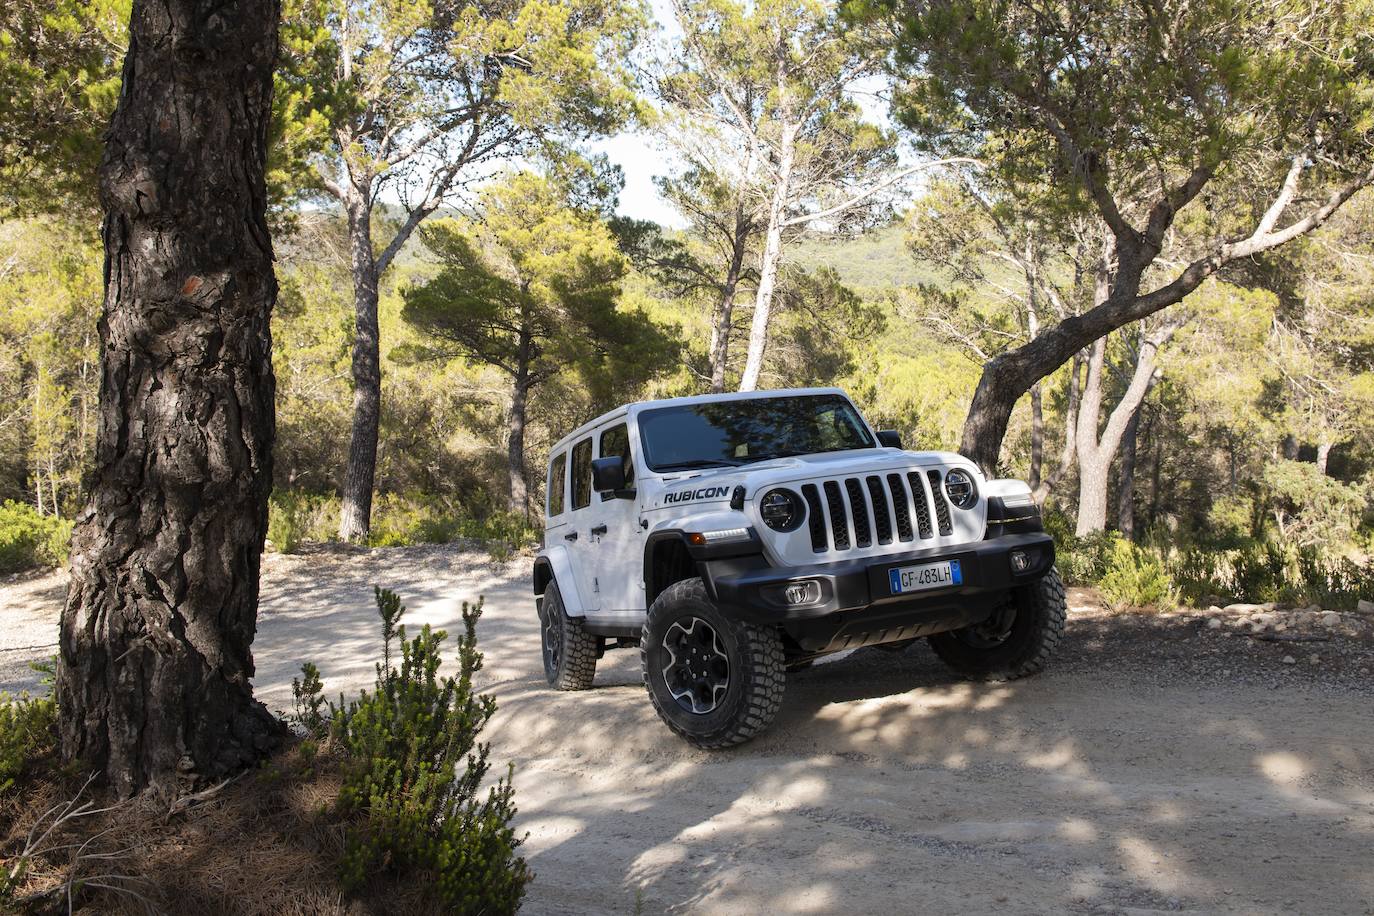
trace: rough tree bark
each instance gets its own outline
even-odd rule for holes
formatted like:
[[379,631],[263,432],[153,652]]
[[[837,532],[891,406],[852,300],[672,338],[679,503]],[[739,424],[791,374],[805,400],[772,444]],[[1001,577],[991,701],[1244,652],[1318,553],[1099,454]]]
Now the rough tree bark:
[[[1323,476],[1327,475],[1329,457],[1332,447],[1331,442],[1324,439],[1318,443],[1316,453],[1316,464],[1319,471]],[[56,500],[56,495],[54,491],[54,503]]]
[[284,729],[250,692],[260,556],[266,528],[274,423],[269,315],[277,292],[267,225],[264,172],[279,10],[278,0],[250,0],[228,5],[207,0],[134,0],[122,88],[100,169],[106,260],[96,458],[90,494],[73,539],[70,586],[61,621],[57,691],[63,757],[102,772],[117,795],[173,791],[247,767],[279,742]]

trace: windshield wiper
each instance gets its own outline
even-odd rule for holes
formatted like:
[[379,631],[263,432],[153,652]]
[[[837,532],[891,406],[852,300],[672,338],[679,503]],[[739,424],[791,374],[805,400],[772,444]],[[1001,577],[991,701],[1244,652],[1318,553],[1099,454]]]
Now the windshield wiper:
[[658,465],[654,469],[658,471],[690,470],[694,469],[718,467],[737,467],[745,463],[739,460],[703,458],[688,461],[684,461]]

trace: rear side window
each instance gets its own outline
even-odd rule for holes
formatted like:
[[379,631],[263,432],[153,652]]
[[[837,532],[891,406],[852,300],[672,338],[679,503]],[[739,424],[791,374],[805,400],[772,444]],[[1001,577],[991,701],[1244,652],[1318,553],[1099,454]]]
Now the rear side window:
[[610,428],[603,432],[600,438],[600,450],[599,454],[601,458],[618,456],[622,458],[627,488],[632,487],[634,479],[634,466],[631,457],[628,429],[624,423]]
[[563,513],[566,485],[567,453],[563,452],[557,455],[551,463],[548,483],[547,498],[547,514],[552,517]]
[[591,481],[592,439],[588,438],[576,444],[572,450],[571,468],[572,480],[571,492],[572,496],[571,508],[575,510],[587,507],[591,500]]

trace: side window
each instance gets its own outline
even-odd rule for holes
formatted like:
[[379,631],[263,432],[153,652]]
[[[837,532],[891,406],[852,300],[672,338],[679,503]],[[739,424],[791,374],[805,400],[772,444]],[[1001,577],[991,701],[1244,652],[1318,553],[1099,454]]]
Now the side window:
[[588,438],[574,445],[572,450],[571,469],[572,478],[571,497],[571,509],[576,510],[584,508],[591,503],[591,479],[592,439]]
[[617,456],[621,457],[625,471],[626,483],[627,488],[632,487],[634,479],[634,467],[631,455],[628,432],[626,424],[621,424],[610,428],[603,432],[600,438],[600,445],[599,456],[603,458]]
[[555,457],[551,463],[548,482],[547,499],[547,515],[551,517],[563,513],[566,486],[567,452],[562,452]]

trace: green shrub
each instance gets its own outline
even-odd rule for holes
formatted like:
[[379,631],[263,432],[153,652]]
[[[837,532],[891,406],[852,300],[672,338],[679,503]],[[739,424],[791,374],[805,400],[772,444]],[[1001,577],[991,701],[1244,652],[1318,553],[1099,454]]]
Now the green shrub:
[[35,663],[33,669],[45,674],[44,683],[48,688],[44,696],[34,698],[24,691],[17,698],[0,691],[0,796],[7,794],[14,786],[16,781],[33,762],[49,753],[55,747],[57,710],[55,700],[51,697],[52,663]]
[[296,552],[302,543],[331,541],[336,538],[340,502],[337,497],[288,491],[275,491],[269,504],[268,540],[279,553],[288,554]]
[[1109,555],[1119,537],[1110,532],[1100,532],[1081,539],[1071,534],[1056,536],[1056,565],[1066,583],[1078,585],[1096,585],[1108,569]]
[[307,736],[313,739],[323,738],[329,730],[330,717],[323,712],[328,703],[323,694],[323,685],[319,670],[313,663],[307,662],[301,666],[302,678],[293,678],[292,688],[294,713],[287,720],[300,726]]
[[0,505],[0,574],[7,574],[34,568],[62,566],[67,562],[73,522],[53,515],[42,515],[25,503],[7,501]]
[[1294,604],[1318,604],[1326,608],[1349,610],[1355,607],[1359,599],[1374,597],[1374,563],[1358,564],[1343,556],[1331,556],[1317,547],[1285,547],[1269,542],[1252,541],[1239,548],[1230,550],[1199,548],[1177,551],[1168,557],[1169,574],[1185,599],[1196,605],[1214,595],[1245,603],[1280,602]]
[[1138,546],[1127,540],[1117,538],[1105,553],[1104,570],[1099,581],[1099,587],[1104,596],[1114,605],[1120,607],[1148,607],[1171,608],[1177,605],[1177,594],[1159,552],[1152,548]]
[[[377,588],[376,599],[382,623],[383,661],[377,667],[376,688],[335,714],[335,735],[348,755],[338,804],[343,813],[355,815],[347,827],[342,876],[346,887],[357,888],[372,874],[385,869],[422,870],[448,911],[467,913],[514,913],[532,876],[523,859],[515,854],[522,842],[509,825],[515,813],[510,769],[479,801],[479,791],[488,770],[488,746],[476,738],[495,710],[494,698],[473,691],[472,678],[483,661],[476,647],[475,627],[483,607],[463,604],[464,635],[458,640],[459,670],[456,677],[439,677],[440,648],[447,634],[425,627],[410,641],[399,621],[405,610],[396,594]],[[400,670],[392,666],[392,642],[400,644]]]

